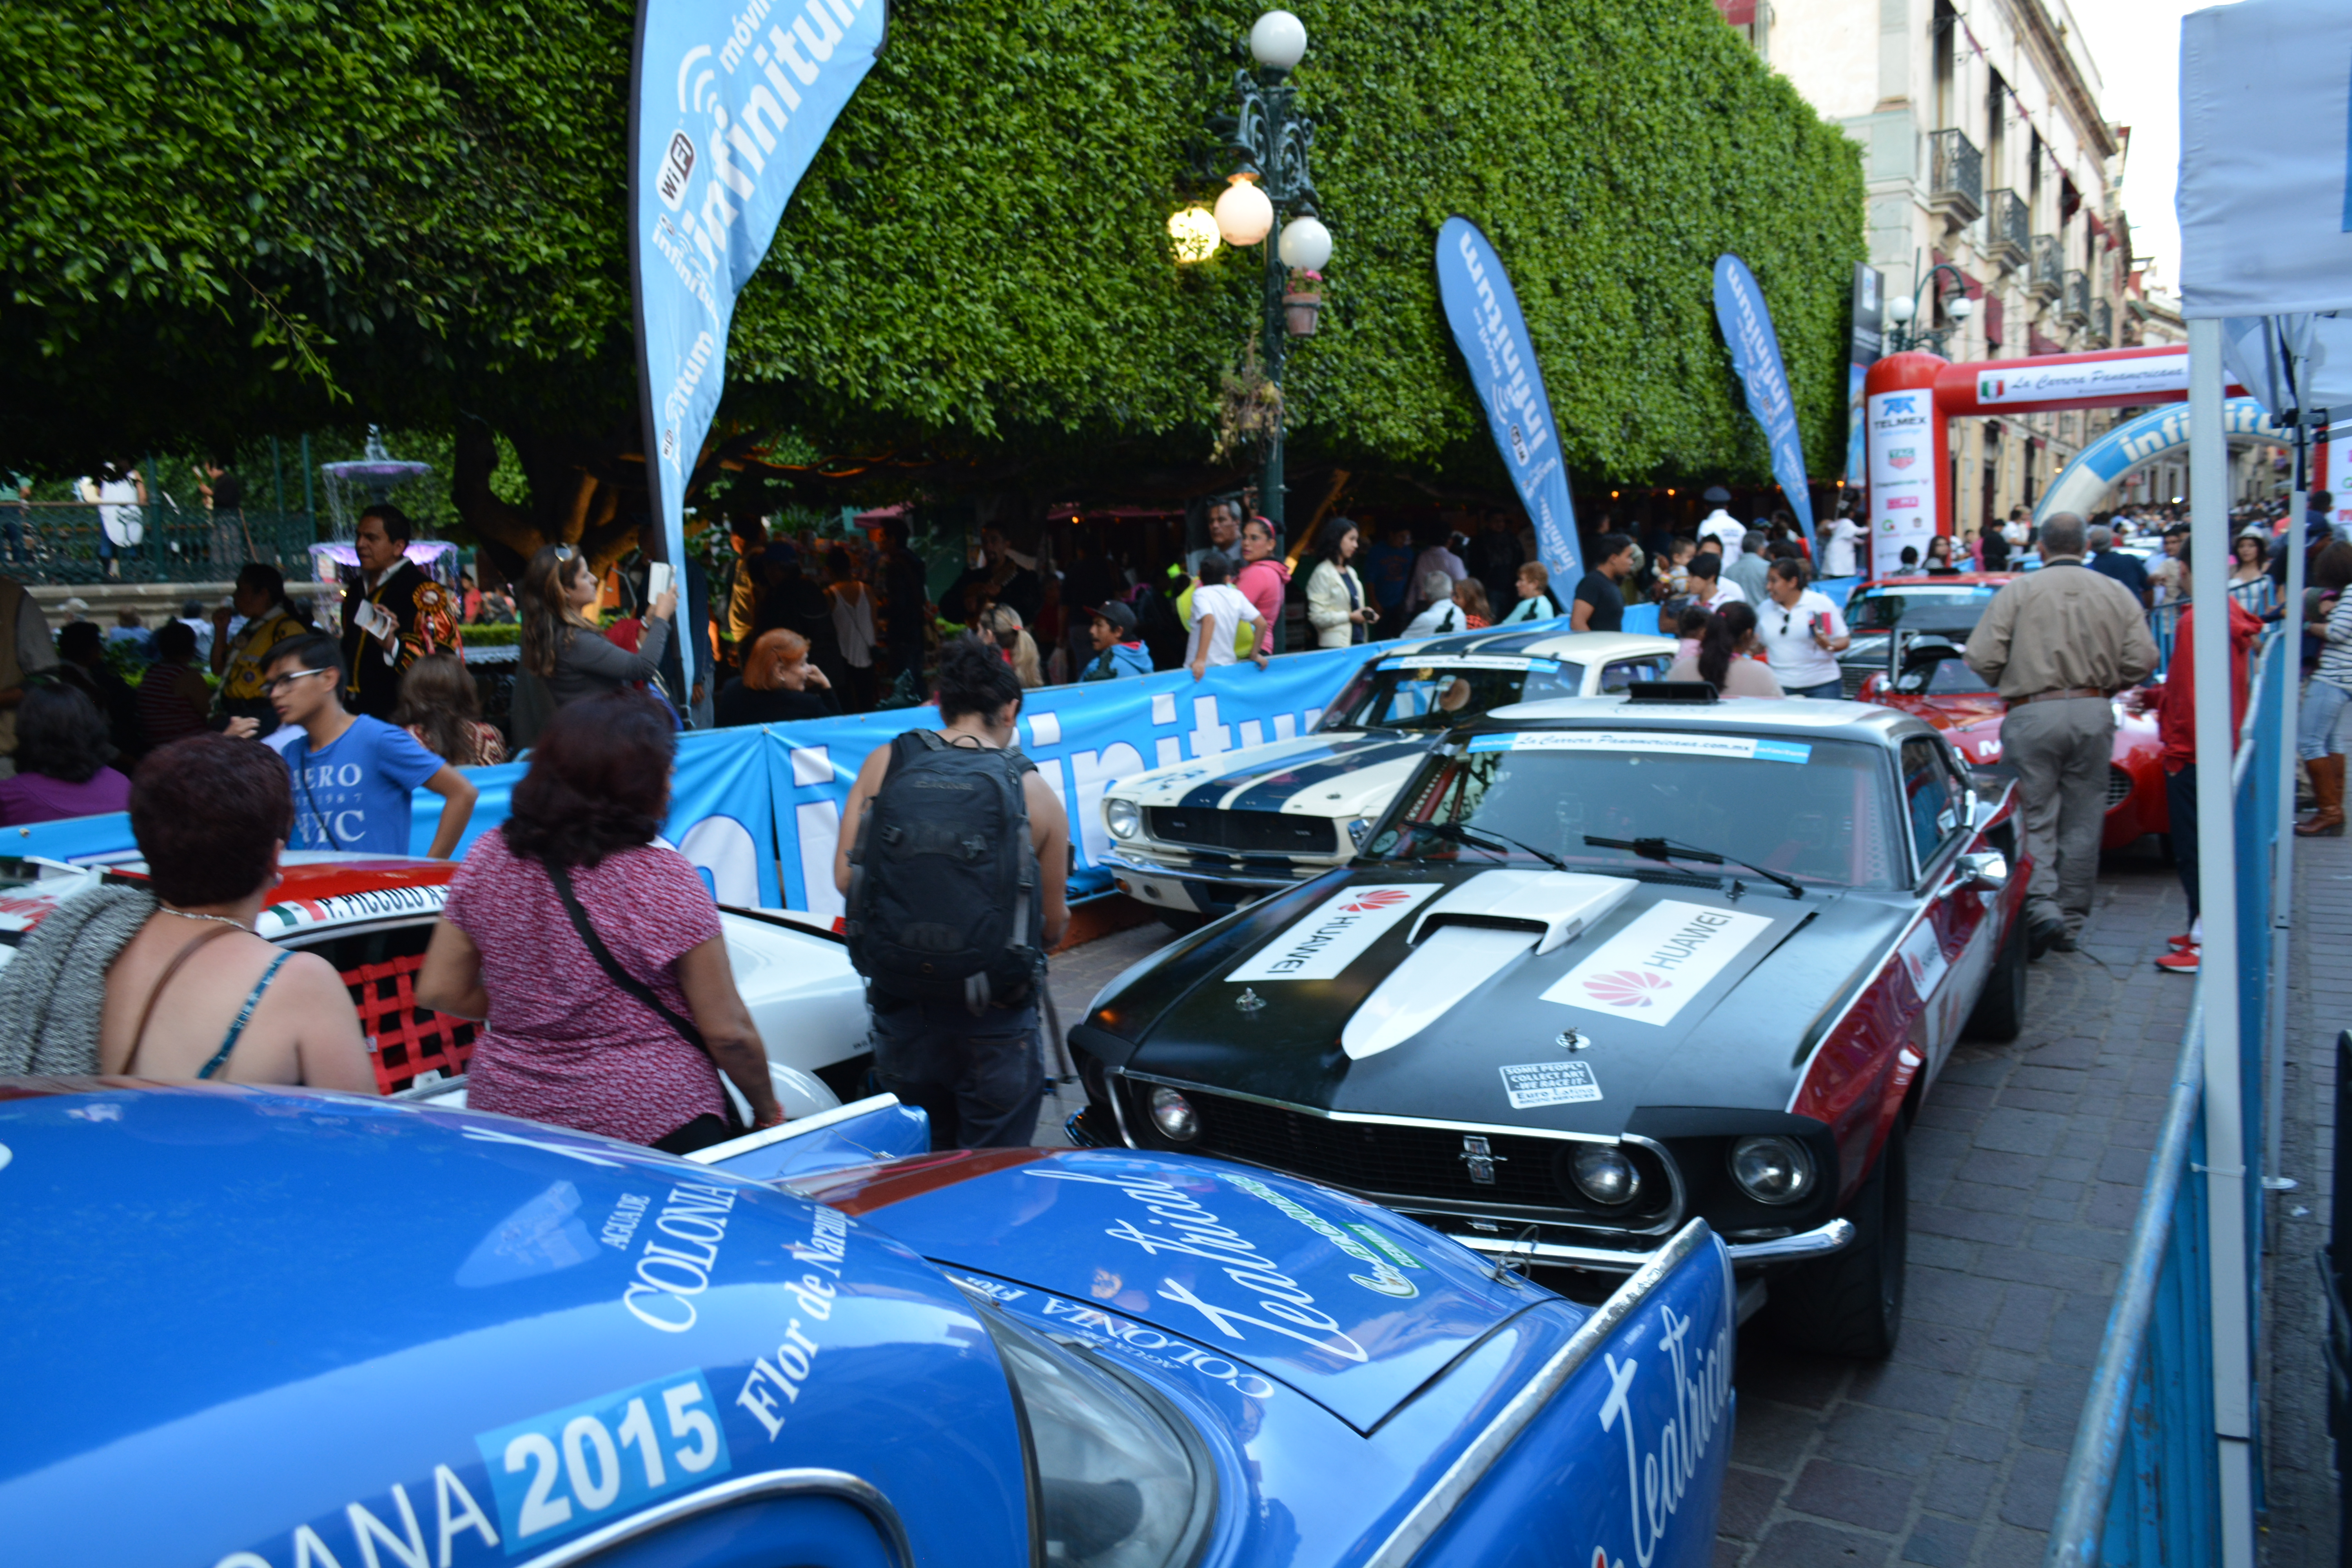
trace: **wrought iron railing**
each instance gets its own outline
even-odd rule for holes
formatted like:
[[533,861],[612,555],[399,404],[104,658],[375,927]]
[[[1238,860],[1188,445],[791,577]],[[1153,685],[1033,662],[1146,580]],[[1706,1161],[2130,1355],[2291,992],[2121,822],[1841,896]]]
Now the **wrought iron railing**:
[[2063,252],[2059,236],[2043,234],[2032,236],[2030,248],[2029,289],[2038,300],[2055,298],[2063,285]]
[[2094,302],[2092,310],[2092,327],[2097,346],[2107,347],[2115,346],[2114,310],[2112,303],[2105,299]]
[[2013,267],[2025,262],[2032,239],[2029,207],[2024,198],[2016,191],[2005,188],[1991,192],[1987,211],[1985,255],[2000,265]]
[[1963,222],[1974,221],[1983,211],[1982,154],[1973,142],[1958,128],[1948,128],[1930,132],[1930,205]]
[[2061,311],[2062,320],[2072,325],[2084,325],[2088,323],[2090,300],[2089,282],[2086,273],[2079,269],[2067,271],[2064,275]]
[[109,583],[229,582],[248,559],[268,563],[299,578],[310,574],[309,547],[320,537],[315,513],[251,510],[211,513],[156,504],[135,508],[44,503],[25,506],[0,505],[0,572],[31,584],[90,584]]

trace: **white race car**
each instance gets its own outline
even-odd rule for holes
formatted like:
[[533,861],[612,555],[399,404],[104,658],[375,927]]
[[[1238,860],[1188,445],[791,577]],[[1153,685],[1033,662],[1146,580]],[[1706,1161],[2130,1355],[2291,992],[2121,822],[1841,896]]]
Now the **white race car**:
[[[415,977],[456,867],[449,861],[296,851],[285,857],[283,883],[257,922],[258,933],[288,948],[318,952],[336,967],[352,994],[382,1092],[427,1095],[443,1103],[463,1104],[461,1079],[471,1053],[477,1026],[415,1005]],[[799,912],[721,907],[720,918],[737,984],[767,1047],[775,1090],[788,1115],[796,1119],[860,1099],[870,1064],[863,984],[847,961],[845,942],[824,922]],[[100,867],[0,858],[0,965],[48,911],[108,878],[138,879],[144,866],[137,860]],[[740,1115],[749,1111],[733,1085],[721,1078]]]
[[1556,622],[1536,629],[1480,630],[1390,650],[1368,661],[1306,735],[1136,774],[1109,787],[1101,805],[1113,847],[1104,858],[1119,887],[1181,931],[1347,863],[1426,753],[1450,729],[1502,705],[1549,698],[1620,694],[1633,682],[1663,679],[1676,653],[1675,639],[1655,636],[1559,630]]

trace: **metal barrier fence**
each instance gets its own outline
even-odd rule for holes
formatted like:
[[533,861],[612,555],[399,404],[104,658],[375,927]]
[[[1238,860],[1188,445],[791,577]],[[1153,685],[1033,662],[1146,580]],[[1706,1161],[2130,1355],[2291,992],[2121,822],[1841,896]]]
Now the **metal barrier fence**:
[[[2285,688],[2295,670],[2295,647],[2273,635],[2262,654],[2231,771],[2238,900],[2238,1022],[2235,1071],[2243,1172],[2208,1169],[2208,980],[2200,975],[2103,1345],[2065,1474],[2045,1568],[2199,1568],[2244,1560],[2223,1532],[2223,1446],[2260,1436],[2250,1423],[2234,1434],[2221,1406],[2255,1408],[2255,1366],[2227,1352],[2260,1343],[2260,1273],[2254,1239],[2263,1236],[2265,1049],[2283,993],[2273,988],[2275,858],[2292,851],[2282,840]],[[2216,1227],[2210,1189],[2236,1190],[2242,1184],[2215,1177],[2243,1177],[2242,1245]],[[2246,1258],[2242,1279],[2217,1276],[2216,1253]]]
[[[245,510],[222,513],[182,510],[158,502],[133,508],[46,503],[25,506],[0,504],[0,573],[30,584],[91,584],[116,581],[132,583],[214,582],[230,580],[248,559],[277,565],[292,576],[308,577],[310,546],[320,539],[318,517],[310,512]],[[132,532],[119,515],[110,531],[101,512],[136,512],[138,543],[121,542]]]

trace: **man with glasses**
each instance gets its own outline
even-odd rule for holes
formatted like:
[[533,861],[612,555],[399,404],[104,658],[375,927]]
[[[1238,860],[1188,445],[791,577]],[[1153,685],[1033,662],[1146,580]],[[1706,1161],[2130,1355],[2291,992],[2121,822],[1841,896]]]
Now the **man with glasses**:
[[291,774],[296,816],[294,848],[395,856],[410,854],[411,794],[420,785],[441,795],[445,803],[428,855],[446,859],[454,853],[472,812],[478,792],[459,771],[428,751],[405,731],[370,716],[350,714],[341,701],[344,673],[335,640],[322,634],[310,634],[281,642],[268,654],[263,687],[291,739],[282,749]]

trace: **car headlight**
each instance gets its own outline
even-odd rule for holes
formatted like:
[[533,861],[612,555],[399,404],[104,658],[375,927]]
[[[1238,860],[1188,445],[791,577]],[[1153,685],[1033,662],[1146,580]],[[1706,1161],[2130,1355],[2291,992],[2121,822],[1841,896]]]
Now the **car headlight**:
[[1813,1184],[1815,1173],[1811,1156],[1802,1145],[1786,1136],[1771,1135],[1740,1139],[1732,1145],[1729,1157],[1730,1172],[1745,1194],[1759,1202],[1774,1205],[1790,1204],[1808,1194]]
[[1104,811],[1107,826],[1113,836],[1121,839],[1131,838],[1140,831],[1141,820],[1139,809],[1132,801],[1114,798],[1105,802]]
[[1014,1391],[1035,1488],[1043,1561],[1061,1563],[1172,1568],[1191,1561],[1214,1514],[1215,1484],[1213,1468],[1177,1415],[1098,1355],[1051,1341],[985,1307],[980,1311]]
[[1150,1098],[1150,1113],[1154,1126],[1166,1137],[1176,1142],[1190,1142],[1198,1137],[1199,1125],[1196,1112],[1186,1099],[1175,1089],[1164,1088],[1154,1088]]
[[1617,1146],[1605,1144],[1579,1145],[1571,1160],[1570,1172],[1575,1185],[1587,1197],[1601,1206],[1615,1207],[1632,1202],[1641,1190],[1641,1174],[1631,1161]]
[[1348,826],[1348,835],[1352,845],[1360,850],[1370,830],[1372,824],[1369,819],[1359,818],[1350,822]]

